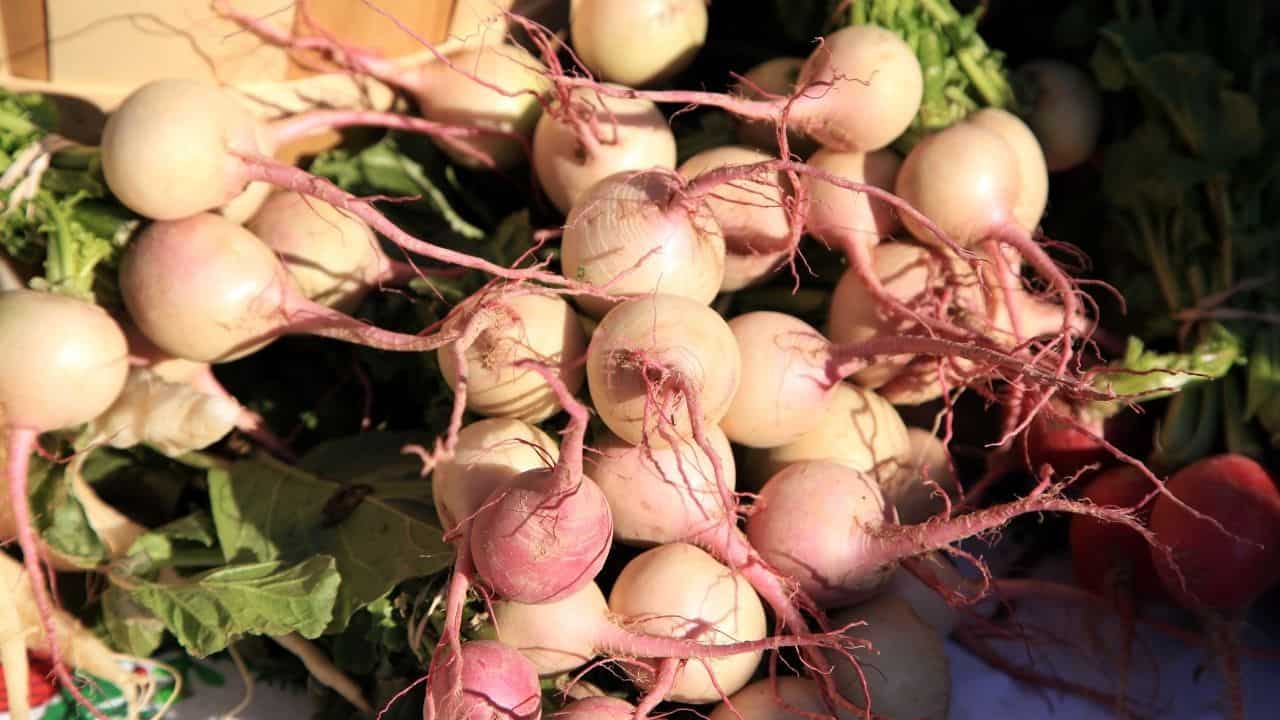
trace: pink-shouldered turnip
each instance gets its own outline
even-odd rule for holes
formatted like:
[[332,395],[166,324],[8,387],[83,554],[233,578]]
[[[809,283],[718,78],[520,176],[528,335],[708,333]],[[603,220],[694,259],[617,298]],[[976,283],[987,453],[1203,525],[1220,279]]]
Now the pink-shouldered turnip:
[[[727,252],[739,254],[756,253],[767,254],[790,249],[791,231],[786,204],[788,182],[781,172],[770,177],[750,178],[720,186],[705,202],[717,222],[723,235]],[[772,156],[753,148],[732,145],[712,148],[693,155],[678,167],[679,174],[688,181],[705,172],[730,165],[746,165],[771,160]]]
[[540,720],[542,694],[537,672],[532,663],[516,650],[501,642],[488,640],[474,640],[461,644],[459,652],[451,647],[433,655],[423,716],[442,720]]
[[607,81],[637,87],[655,84],[669,79],[687,67],[705,42],[708,23],[708,13],[705,0],[631,0],[627,2],[612,0],[572,0],[569,13],[571,41],[578,58],[592,72]]

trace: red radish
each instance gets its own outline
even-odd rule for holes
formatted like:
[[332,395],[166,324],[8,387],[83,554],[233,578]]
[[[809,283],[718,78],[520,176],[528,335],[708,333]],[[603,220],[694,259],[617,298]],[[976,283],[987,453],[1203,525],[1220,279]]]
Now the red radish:
[[493,602],[492,617],[496,638],[522,652],[544,676],[563,673],[583,665],[599,654],[624,658],[647,657],[670,659],[707,660],[750,654],[794,644],[817,643],[819,638],[776,636],[741,642],[714,642],[711,636],[684,639],[663,634],[646,634],[628,626],[632,623],[619,624],[598,585],[592,582],[559,601],[531,604],[502,600]]
[[1093,155],[1102,129],[1102,98],[1092,79],[1077,67],[1058,60],[1042,59],[1030,62],[1018,68],[1015,74],[1026,91],[1028,108],[1027,121],[1043,148],[1048,170],[1055,172],[1067,170],[1083,163]]
[[876,393],[848,383],[838,383],[830,392],[824,411],[810,430],[786,444],[749,454],[749,473],[743,480],[744,489],[758,489],[773,475],[789,464],[811,460],[829,460],[858,471],[869,473],[882,484],[889,483],[910,460],[910,444],[906,427],[896,409]]
[[398,246],[440,262],[479,270],[508,279],[532,279],[563,286],[564,280],[553,273],[533,269],[515,270],[419,240],[392,223],[367,200],[358,198],[305,171],[270,159],[273,145],[322,130],[357,125],[372,125],[453,138],[492,136],[494,132],[475,128],[458,128],[404,115],[353,110],[313,111],[265,126],[215,84],[195,80],[165,79],[146,84],[130,94],[112,114],[103,130],[102,149],[103,171],[110,189],[122,203],[148,218],[171,221],[184,219],[224,206],[256,181],[320,199],[357,217]]
[[375,235],[363,221],[322,201],[291,192],[279,192],[272,195],[244,226],[278,254],[306,298],[345,312],[353,312],[368,293],[379,285],[407,280],[417,272],[426,276],[428,271],[418,271],[404,263],[393,261],[383,252]]
[[[500,642],[474,639],[461,645],[460,653],[450,649],[439,652],[433,657],[423,716],[443,720],[541,720],[541,689],[536,671],[531,662],[514,649]],[[459,683],[452,681],[460,664],[461,668]],[[455,671],[445,675],[446,668]]]
[[571,38],[576,55],[589,70],[607,81],[636,87],[655,84],[671,78],[687,67],[705,42],[708,20],[706,0],[631,0],[627,2],[612,0],[572,0],[569,13]]
[[[466,313],[483,313],[485,317],[476,327],[473,338],[463,338],[442,346],[438,352],[438,361],[445,380],[456,393],[465,394],[467,409],[482,415],[514,418],[532,423],[542,422],[561,410],[554,391],[537,372],[516,367],[521,360],[533,360],[555,369],[556,374],[572,394],[580,388],[585,376],[580,360],[586,349],[587,341],[579,318],[567,301],[559,296],[531,289],[507,288],[499,292],[474,295],[464,303]],[[460,385],[460,369],[465,365],[465,388]]]
[[635,706],[618,698],[606,696],[584,698],[571,702],[549,717],[558,720],[632,720],[636,710]]
[[[797,57],[779,57],[761,63],[747,71],[735,89],[748,98],[761,99],[771,96],[789,96],[795,93],[797,80],[806,59]],[[778,151],[777,128],[768,122],[745,120],[739,120],[737,127],[737,137],[741,143],[772,152]],[[798,157],[809,157],[819,146],[815,141],[803,135],[792,126],[787,130],[789,150]]]
[[515,419],[496,418],[476,421],[462,428],[458,434],[454,454],[432,468],[432,497],[439,517],[446,531],[451,531],[473,516],[496,490],[510,486],[515,477],[527,471],[549,467],[560,457],[556,441],[535,426]]
[[985,108],[970,115],[966,120],[997,133],[1005,140],[1014,153],[1021,183],[1013,216],[1024,229],[1033,230],[1038,226],[1047,205],[1049,189],[1048,172],[1044,152],[1031,129],[1021,120],[1010,112],[997,108]]
[[1152,534],[1125,512],[1056,497],[1047,479],[1022,499],[948,519],[940,519],[909,527],[891,523],[892,511],[875,481],[868,475],[828,461],[807,461],[789,465],[768,481],[761,490],[745,527],[751,544],[765,561],[792,577],[821,604],[838,607],[865,599],[888,580],[896,563],[998,527],[1021,514],[1058,511],[1120,522],[1140,532],[1151,542]]
[[1037,473],[1043,464],[1051,466],[1058,477],[1063,479],[1075,476],[1091,465],[1105,465],[1114,461],[1114,456],[1105,443],[1102,417],[1083,416],[1063,403],[1054,402],[1043,412],[1038,413],[1027,428],[1023,438],[1031,469]]
[[[583,194],[567,217],[561,245],[562,270],[566,276],[604,289],[616,299],[658,292],[690,298],[706,305],[719,291],[724,270],[725,241],[708,202],[683,202],[680,179],[667,171],[621,172],[602,179]],[[609,298],[584,295],[578,298],[579,305],[593,317],[599,318],[618,302]]]
[[588,423],[588,411],[546,367],[525,360],[520,365],[539,370],[570,417],[559,459],[552,468],[529,470],[513,478],[509,486],[494,491],[472,520],[469,542],[477,573],[499,597],[525,603],[546,603],[565,598],[592,581],[603,565],[611,545],[613,527],[608,503],[598,486],[583,473],[584,438]]
[[594,93],[584,89],[571,92],[550,112],[544,113],[536,126],[533,142],[533,166],[540,184],[554,205],[566,213],[578,205],[581,198],[591,187],[605,178],[621,172],[658,168],[672,170],[676,165],[676,146],[674,136],[665,118],[652,102],[642,99],[630,99]]
[[785,445],[812,431],[822,421],[833,392],[826,369],[829,341],[807,323],[782,313],[761,311],[743,314],[731,320],[729,325],[740,348],[749,349],[742,357],[742,379],[727,411],[720,424],[726,435],[735,443],[756,448],[767,448]]
[[[676,446],[657,448],[630,445],[607,431],[594,443],[596,451],[587,457],[587,472],[599,485],[609,502],[614,523],[615,539],[625,544],[644,547],[672,542],[689,541],[703,531],[718,526],[731,516],[732,508],[726,509],[722,500],[714,468],[705,451],[692,441],[682,441]],[[712,426],[706,434],[718,459],[724,484],[731,492],[734,488],[736,475],[732,451],[724,432]]]
[[123,388],[128,368],[126,339],[118,324],[96,305],[65,296],[26,290],[0,292],[0,347],[23,351],[0,353],[0,412],[6,429],[6,476],[19,544],[56,676],[80,704],[93,710],[95,717],[104,718],[81,694],[70,675],[62,643],[67,637],[59,638],[54,605],[48,588],[28,498],[28,463],[39,433],[73,428],[97,417],[113,403]]
[[434,349],[448,339],[400,334],[373,327],[304,297],[272,250],[250,232],[220,216],[206,213],[175,221],[153,223],[132,241],[121,262],[119,282],[124,304],[141,332],[155,345],[169,354],[198,362],[224,362],[246,356],[285,334],[302,333],[318,334],[389,350],[421,352]]
[[[609,610],[634,630],[648,634],[683,637],[719,645],[765,639],[767,630],[764,608],[750,585],[703,551],[691,545],[676,542],[647,550],[627,563],[618,577],[609,596]],[[762,652],[750,652],[689,664],[678,672],[672,685],[664,694],[667,699],[679,702],[706,703],[721,699],[722,694],[732,694],[747,684],[760,661]],[[641,684],[647,689],[654,680],[641,678]]]
[[597,411],[610,430],[629,443],[660,447],[671,444],[673,437],[690,438],[694,432],[690,415],[706,426],[717,424],[727,411],[739,384],[741,364],[737,344],[724,318],[705,305],[681,296],[658,294],[625,301],[614,308],[601,320],[588,347],[587,368],[588,386]]
[[[719,188],[705,201],[723,233],[727,251],[739,254],[758,253],[773,253],[790,249],[791,229],[785,202],[787,180],[779,173],[771,177],[757,179],[751,177]],[[770,160],[771,156],[758,150],[741,146],[722,146],[703,151],[689,158],[677,170],[688,181],[705,172],[727,166],[758,163]]]
[[1159,542],[1169,547],[1173,556],[1152,550],[1152,558],[1165,589],[1185,608],[1229,612],[1243,611],[1280,579],[1280,494],[1271,475],[1254,460],[1232,453],[1205,458],[1176,472],[1165,484],[1169,492],[1188,507],[1222,524],[1227,532],[1213,526],[1208,519],[1198,518],[1166,496],[1158,496],[1151,510],[1150,527]]
[[848,633],[870,644],[871,649],[854,649],[853,654],[859,663],[859,671],[846,661],[837,662],[836,681],[843,697],[879,716],[895,718],[917,718],[925,720],[946,720],[951,696],[951,673],[943,637],[919,617],[906,602],[891,595],[882,595],[870,601],[833,615],[833,622],[841,626],[860,621],[867,625],[853,628]]

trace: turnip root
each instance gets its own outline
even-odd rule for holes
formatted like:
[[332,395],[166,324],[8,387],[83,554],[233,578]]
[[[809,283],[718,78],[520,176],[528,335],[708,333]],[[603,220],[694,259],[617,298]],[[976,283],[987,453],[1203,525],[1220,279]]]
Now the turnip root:
[[[780,173],[768,178],[749,178],[717,189],[705,202],[723,234],[727,252],[743,255],[750,253],[768,254],[790,249],[791,231],[785,200],[787,181]],[[770,160],[771,156],[761,151],[742,146],[722,146],[703,151],[689,158],[677,170],[685,180],[691,180],[704,172],[727,166],[752,164]]]
[[[93,708],[73,684],[66,657],[59,639],[58,616],[48,589],[28,498],[28,461],[40,433],[73,428],[93,419],[106,410],[121,392],[127,375],[127,349],[125,336],[117,323],[98,306],[65,296],[26,290],[0,292],[0,347],[23,349],[0,354],[0,406],[6,426],[6,477],[16,533],[37,612],[29,615],[23,625],[41,629],[57,678],[83,707]],[[74,638],[69,652],[77,651]],[[99,711],[93,710],[95,716],[105,720]]]
[[[644,633],[674,637],[688,637],[714,644],[760,640],[766,637],[767,628],[763,605],[749,585],[703,551],[691,545],[676,542],[646,551],[629,562],[618,577],[609,596],[609,610],[633,629]],[[746,685],[761,660],[762,652],[750,652],[714,659],[682,668],[665,694],[666,699],[697,704],[714,702]],[[640,678],[641,686],[649,687],[653,678]]]
[[[583,194],[568,215],[561,245],[562,270],[566,276],[605,289],[611,297],[623,298],[660,292],[709,304],[720,289],[724,271],[725,239],[708,202],[682,203],[680,179],[667,171],[620,172],[599,181]],[[578,298],[579,305],[592,317],[601,318],[616,302],[608,298],[585,295]]]
[[485,317],[476,327],[473,338],[463,337],[438,349],[438,364],[447,383],[454,392],[465,395],[467,409],[482,415],[513,418],[531,423],[541,422],[561,410],[556,394],[537,372],[517,367],[521,360],[533,360],[552,368],[571,394],[582,386],[585,374],[580,361],[586,349],[587,341],[581,322],[569,303],[559,296],[529,288],[505,288],[500,292],[477,294],[464,303],[466,313],[484,313]]
[[897,510],[899,523],[906,525],[921,523],[947,509],[951,500],[959,495],[959,485],[953,473],[950,455],[945,445],[934,434],[919,428],[906,428],[909,448],[903,467],[895,476],[880,483],[887,500]]
[[938,517],[918,525],[902,526],[892,522],[892,511],[875,481],[868,475],[828,461],[808,461],[789,465],[768,481],[761,490],[745,528],[752,545],[767,562],[795,579],[816,601],[830,607],[841,607],[864,599],[890,579],[893,564],[998,527],[1022,514],[1052,511],[1072,513],[1125,524],[1154,544],[1153,535],[1126,511],[1063,499],[1055,494],[1061,489],[1050,485],[1048,476],[1024,498],[952,518]]
[[470,551],[478,576],[501,598],[527,603],[553,602],[567,597],[592,581],[603,565],[611,545],[613,529],[608,502],[599,487],[583,473],[584,438],[588,423],[588,410],[571,395],[563,383],[545,366],[522,360],[521,366],[536,369],[553,389],[570,418],[559,458],[553,468],[529,470],[513,478],[509,486],[495,490],[476,514],[470,525]]
[[735,443],[756,448],[768,448],[786,445],[814,430],[822,421],[833,391],[828,379],[826,365],[829,341],[808,324],[784,313],[761,311],[743,314],[732,319],[729,324],[739,347],[748,351],[742,354],[742,379],[730,405],[720,424],[726,435]]
[[[837,662],[836,681],[845,698],[879,716],[895,718],[919,718],[925,720],[946,720],[951,692],[950,668],[942,636],[919,617],[906,602],[890,595],[881,596],[833,616],[833,622],[841,625],[861,621],[867,624],[850,630],[858,639],[871,642],[871,650],[859,649],[852,651],[860,666],[859,673],[846,661]],[[870,701],[864,694],[862,680],[864,676]]]
[[382,251],[374,234],[363,221],[322,201],[291,192],[277,192],[245,223],[245,227],[278,254],[304,296],[311,300],[347,313],[353,312],[369,291],[383,284],[411,278],[415,268],[393,261]]
[[1058,60],[1040,59],[1028,63],[1018,68],[1015,74],[1028,106],[1027,121],[1043,149],[1048,170],[1055,172],[1068,170],[1088,160],[1094,153],[1102,127],[1102,98],[1091,78],[1077,67]]
[[[759,64],[748,70],[735,89],[747,98],[760,99],[772,96],[789,96],[795,92],[797,80],[806,59],[797,57],[778,57]],[[776,126],[764,121],[740,120],[737,125],[737,137],[741,143],[771,152],[778,151],[778,139]],[[789,150],[795,155],[801,157],[811,156],[819,147],[815,141],[789,126],[787,132]]]
[[[532,663],[517,651],[501,642],[484,640],[473,640],[461,645],[460,651],[451,648],[439,651],[433,656],[425,702],[424,717],[446,720],[541,720],[541,690],[537,673]],[[454,671],[446,674],[445,669]]]
[[610,607],[598,585],[592,581],[573,594],[554,602],[531,604],[502,600],[493,602],[492,617],[496,638],[517,649],[529,659],[543,676],[566,672],[583,665],[597,655],[610,655],[625,658],[643,657],[690,660],[724,658],[797,644],[817,644],[821,637],[772,636],[753,641],[731,642],[714,642],[708,637],[685,639],[662,634],[652,635],[632,629],[628,623],[618,624],[611,615]]
[[557,712],[547,717],[557,720],[632,720],[636,710],[635,706],[618,698],[607,696],[598,696],[579,699],[564,706]]
[[167,382],[151,371],[143,368],[131,368],[122,393],[107,411],[93,420],[89,428],[90,435],[113,447],[126,448],[145,443],[172,458],[207,447],[224,437],[235,427],[242,408],[233,399],[199,392],[188,384]]
[[786,444],[749,453],[748,472],[743,478],[743,489],[758,489],[773,475],[789,464],[811,460],[829,460],[868,474],[882,484],[890,483],[898,472],[910,462],[910,443],[906,427],[896,409],[873,391],[847,383],[838,383],[831,389],[825,410],[812,429]]
[[220,216],[206,213],[175,221],[152,223],[131,243],[120,265],[119,282],[123,301],[137,327],[155,345],[171,355],[200,362],[224,362],[247,356],[284,334],[303,333],[323,335],[388,350],[420,352],[435,349],[450,338],[416,336],[384,331],[305,298],[272,250],[250,232]]
[[[690,542],[701,532],[718,527],[732,516],[734,508],[726,508],[721,496],[714,467],[704,450],[692,441],[685,440],[674,446],[659,448],[632,445],[607,432],[594,443],[595,451],[587,457],[587,472],[599,485],[610,504],[616,540],[629,545],[644,547],[682,541]],[[724,432],[712,426],[706,434],[719,461],[722,482],[731,492],[734,488],[736,475],[732,451]]]
[[586,68],[606,81],[637,87],[655,84],[671,78],[689,65],[706,40],[708,19],[705,0],[631,0],[625,3],[614,0],[573,0],[570,4],[570,31],[574,50]]
[[977,583],[967,578],[940,552],[933,552],[912,559],[896,572],[884,590],[884,594],[898,598],[907,603],[918,617],[943,637],[949,636],[959,623],[961,595],[967,598]]
[[647,100],[611,96],[582,89],[567,94],[564,100],[540,118],[533,138],[533,167],[540,185],[555,206],[566,213],[578,205],[581,198],[591,187],[605,178],[626,171],[675,168],[677,156],[674,136],[665,118],[653,103]]
[[704,426],[714,425],[726,414],[740,380],[740,354],[732,332],[720,315],[705,305],[681,296],[660,294],[624,301],[608,313],[597,327],[588,348],[587,369],[588,386],[597,411],[610,430],[629,443],[660,447],[671,444],[672,437],[690,438],[693,434],[691,414]]

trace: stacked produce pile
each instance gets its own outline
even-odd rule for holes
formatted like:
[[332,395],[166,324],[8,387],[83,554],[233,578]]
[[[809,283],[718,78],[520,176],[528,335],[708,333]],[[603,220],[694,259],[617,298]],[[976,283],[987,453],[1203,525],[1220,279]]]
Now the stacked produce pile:
[[[986,658],[989,631],[1009,632],[981,601],[995,594],[1062,597],[1064,588],[996,577],[958,542],[1068,516],[1081,602],[1109,607],[1132,626],[1145,602],[1174,603],[1193,613],[1226,678],[1224,713],[1241,716],[1234,643],[1243,614],[1280,578],[1280,494],[1268,470],[1280,409],[1273,286],[1242,267],[1276,260],[1264,139],[1265,68],[1247,89],[1213,61],[1173,16],[1070,7],[1061,28],[1095,28],[1093,70],[1122,106],[1136,88],[1144,120],[1104,113],[1100,89],[1079,65],[1042,58],[1012,71],[978,32],[983,8],[965,14],[944,0],[785,3],[727,10],[696,0],[575,0],[563,32],[508,14],[509,35],[410,67],[337,42],[318,25],[287,32],[222,0],[214,7],[263,40],[404,91],[404,105],[388,112],[328,108],[262,122],[226,87],[179,77],[141,86],[109,118],[97,147],[61,139],[47,98],[5,93],[0,128],[6,284],[0,299],[0,393],[8,490],[0,536],[18,541],[0,560],[0,654],[10,714],[29,715],[28,655],[47,661],[62,689],[87,706],[73,671],[119,687],[135,714],[148,705],[165,648],[201,657],[224,652],[261,675],[308,676],[345,702],[325,704],[324,717],[389,711],[433,718],[629,718],[696,706],[716,717],[946,717],[951,688],[943,641],[949,634]],[[1090,275],[1071,237],[1045,234],[1053,222],[1102,227],[1135,234],[1123,273]],[[794,35],[763,46],[808,49],[719,72],[752,32],[717,26],[731,17]],[[1078,692],[1128,714],[1128,650],[1115,657],[1117,688],[1093,690],[1014,668],[1018,678]],[[348,132],[344,145],[294,165],[272,159],[279,146],[333,128]],[[1096,169],[1105,125],[1103,197],[1071,187],[1050,203],[1050,171],[1069,182]],[[1124,345],[1112,285],[1153,321]],[[1168,307],[1152,309],[1128,281],[1150,271]],[[1203,11],[1222,23],[1264,22],[1260,3],[1254,11]],[[1137,160],[1179,141],[1166,164],[1141,178]],[[1227,108],[1190,117],[1172,82],[1190,98]],[[1158,405],[1166,416],[1156,432],[1136,421]],[[1051,525],[1038,542],[1067,542]]]

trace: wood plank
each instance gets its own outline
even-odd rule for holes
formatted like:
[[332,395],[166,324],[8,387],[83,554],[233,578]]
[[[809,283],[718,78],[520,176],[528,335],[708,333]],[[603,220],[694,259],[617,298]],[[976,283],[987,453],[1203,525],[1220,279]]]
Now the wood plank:
[[[359,0],[311,0],[308,13],[314,22],[343,42],[359,47],[377,50],[380,55],[387,57],[397,57],[422,51],[423,47],[416,39],[395,25],[390,19]],[[423,38],[433,43],[442,43],[446,38],[454,10],[455,0],[379,0],[377,5]],[[290,62],[289,78],[305,77],[316,73],[296,62]],[[294,33],[307,32],[299,13],[294,19]]]
[[45,0],[0,0],[0,15],[3,19],[5,70],[15,76],[34,80],[47,81],[49,77],[49,64],[48,31]]

